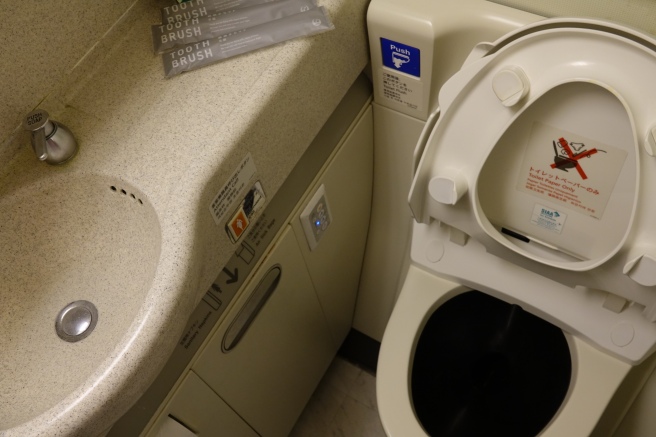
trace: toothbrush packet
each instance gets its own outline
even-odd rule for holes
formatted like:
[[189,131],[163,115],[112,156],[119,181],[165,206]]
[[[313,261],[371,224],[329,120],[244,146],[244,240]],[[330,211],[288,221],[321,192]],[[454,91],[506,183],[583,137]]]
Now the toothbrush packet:
[[273,2],[222,12],[202,17],[152,26],[153,45],[156,53],[161,53],[178,45],[182,45],[214,38],[295,14],[317,8],[315,0],[278,0]]
[[235,56],[251,51],[269,46],[298,37],[312,35],[334,29],[334,26],[327,16],[323,7],[319,7],[311,10],[292,15],[260,25],[241,30],[221,37],[185,45],[163,55],[164,70],[166,77],[171,77],[186,71],[190,71]]
[[199,18],[225,11],[267,3],[276,0],[190,0],[186,2],[161,8],[162,23],[173,23],[179,21],[190,20],[193,18]]

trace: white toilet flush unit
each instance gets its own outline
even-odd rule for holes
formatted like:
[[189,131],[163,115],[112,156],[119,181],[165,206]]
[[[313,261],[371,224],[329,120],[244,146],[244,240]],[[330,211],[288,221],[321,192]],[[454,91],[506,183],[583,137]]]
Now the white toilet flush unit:
[[392,437],[426,436],[647,436],[656,432],[654,421],[622,422],[644,385],[656,386],[656,379],[648,380],[656,362],[656,82],[656,39],[649,34],[612,21],[590,18],[546,18],[483,0],[460,1],[373,0],[368,14],[376,102],[404,115],[429,120],[416,147],[414,177],[408,201],[414,218],[410,267],[384,335],[378,364],[377,391],[380,415],[386,432]]

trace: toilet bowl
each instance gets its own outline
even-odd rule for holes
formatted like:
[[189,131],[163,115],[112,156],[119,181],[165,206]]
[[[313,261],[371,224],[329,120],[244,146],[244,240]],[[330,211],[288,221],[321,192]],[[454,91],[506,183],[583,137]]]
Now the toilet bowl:
[[[377,398],[379,412],[384,429],[389,436],[423,437],[427,435],[436,436],[507,436],[538,435],[538,433],[526,434],[514,433],[512,428],[504,427],[508,420],[521,430],[533,430],[545,420],[543,414],[536,418],[519,415],[513,410],[508,410],[502,421],[497,412],[494,416],[485,414],[475,418],[466,415],[469,406],[475,412],[477,404],[484,404],[488,393],[475,393],[458,405],[458,414],[445,418],[439,409],[432,413],[440,423],[421,422],[418,418],[411,388],[415,349],[424,327],[435,309],[451,298],[469,291],[464,286],[437,277],[415,266],[411,266],[405,284],[391,318],[381,346],[377,374]],[[628,363],[604,353],[575,336],[564,334],[571,355],[572,371],[565,394],[552,416],[546,418],[547,429],[540,436],[589,436],[594,429],[606,407],[631,368]],[[540,413],[532,408],[541,399],[541,393],[535,393],[535,399],[525,399],[532,413]],[[481,375],[473,371],[464,378],[476,379]],[[503,384],[503,377],[496,381],[488,376],[492,383]],[[438,399],[442,393],[434,393]],[[469,423],[462,418],[469,418]]]
[[653,370],[645,364],[656,349],[656,239],[652,224],[656,218],[656,203],[652,201],[656,179],[656,106],[656,40],[631,29],[596,19],[550,19],[525,26],[489,44],[480,44],[439,93],[440,119],[417,147],[422,156],[415,173],[409,200],[415,220],[411,248],[411,264],[382,341],[377,374],[377,400],[382,423],[389,436],[571,436],[610,435],[627,409],[608,409],[620,392],[630,403],[645,378],[626,376]]

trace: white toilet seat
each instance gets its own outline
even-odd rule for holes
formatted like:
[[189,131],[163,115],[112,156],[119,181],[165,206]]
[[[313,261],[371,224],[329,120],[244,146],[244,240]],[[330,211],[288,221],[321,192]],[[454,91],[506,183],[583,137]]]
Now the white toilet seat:
[[[409,376],[412,369],[412,359],[418,338],[428,318],[435,309],[451,298],[470,289],[437,277],[412,264],[390,320],[381,346],[377,371],[377,395],[378,409],[385,430],[389,436],[422,437],[428,436],[415,416],[409,385]],[[566,399],[556,416],[540,436],[544,437],[587,436],[591,433],[608,403],[631,368],[627,363],[603,353],[577,338],[567,335],[572,355],[573,373],[571,385]]]
[[[639,202],[639,186],[650,186],[652,175],[640,170],[640,155],[646,155],[647,135],[656,120],[656,114],[651,103],[656,97],[656,84],[652,79],[656,74],[656,42],[624,28],[593,20],[545,20],[502,38],[493,45],[488,55],[478,59],[468,59],[468,64],[446,83],[440,93],[441,118],[429,139],[413,185],[410,203],[416,218],[426,224],[432,216],[448,222],[470,223],[462,230],[490,246],[503,246],[533,260],[562,269],[577,271],[591,270],[607,261],[621,250],[632,229],[636,206]],[[622,130],[609,122],[595,123],[594,117],[569,119],[555,110],[558,128],[621,146],[626,156],[626,162],[610,192],[605,214],[601,217],[569,216],[570,224],[561,236],[546,232],[535,236],[535,241],[544,241],[556,247],[567,244],[576,234],[567,235],[568,229],[587,228],[606,236],[609,246],[599,249],[587,259],[560,261],[518,248],[496,230],[483,211],[478,198],[478,178],[488,158],[503,135],[531,106],[561,85],[581,83],[603,90],[617,100],[618,112],[626,112]],[[494,93],[494,86],[498,76],[515,69],[528,79],[525,99],[507,108]],[[643,241],[656,236],[649,229],[639,229],[631,241]],[[639,219],[656,214],[647,208],[639,212]],[[593,245],[598,242],[587,240],[577,245]],[[607,118],[612,121],[618,117],[611,113]],[[438,145],[448,144],[457,146],[443,147]],[[564,204],[551,202],[557,207]]]

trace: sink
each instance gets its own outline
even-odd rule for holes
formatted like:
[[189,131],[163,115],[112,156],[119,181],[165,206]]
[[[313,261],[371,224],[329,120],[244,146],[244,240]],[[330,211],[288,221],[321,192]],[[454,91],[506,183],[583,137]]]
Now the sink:
[[[137,319],[151,288],[160,257],[161,233],[158,217],[145,195],[128,183],[101,174],[77,174],[65,171],[47,169],[47,176],[26,178],[30,183],[0,182],[0,349],[0,432],[26,424],[56,406],[62,411],[74,410],[75,402],[70,395],[82,387],[95,387],[94,379],[109,371],[118,359],[115,350],[134,334]],[[77,342],[65,342],[55,332],[55,321],[58,313],[70,303],[79,300],[90,301],[98,310],[97,325],[87,337]],[[68,397],[70,405],[60,406]]]

